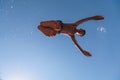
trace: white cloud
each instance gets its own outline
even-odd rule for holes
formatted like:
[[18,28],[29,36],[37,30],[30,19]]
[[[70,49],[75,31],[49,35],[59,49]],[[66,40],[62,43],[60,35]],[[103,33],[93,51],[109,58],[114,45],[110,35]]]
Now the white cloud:
[[98,27],[97,30],[98,31],[102,32],[106,32],[106,28],[102,27]]

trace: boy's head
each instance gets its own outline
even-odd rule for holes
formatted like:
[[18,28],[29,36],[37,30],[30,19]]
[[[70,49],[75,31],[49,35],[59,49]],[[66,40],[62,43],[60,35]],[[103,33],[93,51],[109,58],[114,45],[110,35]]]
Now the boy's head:
[[85,35],[86,31],[83,29],[79,29],[76,33],[77,35],[81,37]]

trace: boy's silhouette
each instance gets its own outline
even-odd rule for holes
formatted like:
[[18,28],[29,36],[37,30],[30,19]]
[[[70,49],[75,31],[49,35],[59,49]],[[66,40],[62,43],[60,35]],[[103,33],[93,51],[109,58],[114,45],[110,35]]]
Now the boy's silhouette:
[[81,37],[85,35],[85,30],[81,29],[77,29],[78,25],[83,23],[84,22],[91,20],[102,20],[105,18],[101,16],[91,16],[93,17],[84,18],[86,19],[79,20],[73,23],[63,23],[63,22],[59,20],[55,20],[45,21],[41,22],[39,26],[38,27],[39,30],[45,35],[49,37],[52,37],[56,35],[56,34],[60,34],[60,33],[68,35],[72,40],[76,47],[86,56],[90,56],[92,55],[88,52],[82,49],[78,43],[77,42],[75,38],[75,34],[76,34]]

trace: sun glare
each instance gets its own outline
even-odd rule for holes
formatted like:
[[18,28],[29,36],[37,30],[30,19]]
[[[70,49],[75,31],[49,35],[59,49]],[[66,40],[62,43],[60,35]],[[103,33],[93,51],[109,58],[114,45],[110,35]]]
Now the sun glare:
[[12,73],[8,75],[4,78],[7,78],[4,80],[32,80],[29,78],[31,77],[24,73],[14,72],[16,73]]

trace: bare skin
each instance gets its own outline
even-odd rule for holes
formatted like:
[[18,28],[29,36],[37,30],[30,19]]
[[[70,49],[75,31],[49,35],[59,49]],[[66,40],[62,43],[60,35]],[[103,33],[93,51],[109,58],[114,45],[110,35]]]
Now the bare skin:
[[38,27],[39,30],[45,35],[49,37],[51,37],[55,36],[58,32],[64,34],[68,35],[70,37],[74,44],[79,50],[80,51],[86,56],[88,57],[93,55],[90,54],[90,53],[81,48],[79,44],[77,42],[75,38],[75,34],[76,34],[81,37],[85,35],[85,30],[81,29],[77,29],[78,25],[82,24],[84,22],[91,20],[102,20],[105,18],[101,16],[91,16],[93,17],[89,17],[78,21],[74,23],[68,23],[70,24],[66,23],[62,23],[62,24],[59,22],[53,20],[47,21],[45,21],[41,22],[41,23]]

